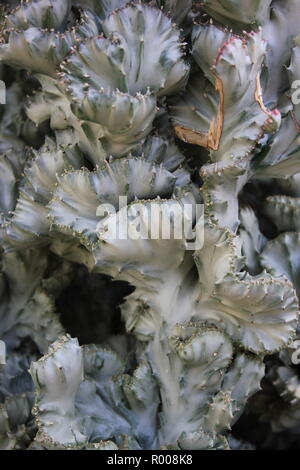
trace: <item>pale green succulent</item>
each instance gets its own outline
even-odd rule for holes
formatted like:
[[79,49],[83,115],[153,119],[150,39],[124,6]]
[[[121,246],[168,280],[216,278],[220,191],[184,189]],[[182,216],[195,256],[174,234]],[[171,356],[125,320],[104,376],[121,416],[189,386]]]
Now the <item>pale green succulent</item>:
[[[0,288],[0,339],[6,343],[7,362],[0,372],[0,448],[116,450],[165,449],[185,450],[253,448],[235,429],[248,415],[243,413],[248,401],[254,414],[264,413],[255,420],[268,422],[272,433],[300,433],[298,369],[292,358],[299,333],[299,247],[300,177],[299,106],[291,97],[295,82],[300,79],[299,6],[295,0],[206,0],[202,2],[157,0],[129,2],[121,0],[28,0],[9,12],[1,29],[0,75],[7,84],[7,104],[0,111],[0,227],[1,261]],[[106,340],[84,345],[71,335],[63,313],[67,303],[63,297],[69,288],[75,303],[81,296],[71,284],[79,266],[86,271],[82,282],[89,282],[89,276],[108,276],[112,296],[116,296],[118,283],[127,283],[131,287],[120,305],[119,330],[108,328]],[[90,299],[83,304],[83,330],[88,321]],[[271,390],[276,389],[281,398],[274,414]],[[174,236],[183,223],[189,223],[191,231]],[[164,222],[171,231],[166,235],[161,226]],[[121,233],[127,236],[116,237],[116,226]],[[31,377],[23,370],[30,365]]]
[[1,366],[0,373],[0,445],[2,450],[24,449],[30,445],[36,433],[36,425],[31,412],[34,402],[34,390],[33,383],[28,372],[28,368],[35,357],[31,355],[24,357],[17,353],[13,353],[9,357],[6,364]]

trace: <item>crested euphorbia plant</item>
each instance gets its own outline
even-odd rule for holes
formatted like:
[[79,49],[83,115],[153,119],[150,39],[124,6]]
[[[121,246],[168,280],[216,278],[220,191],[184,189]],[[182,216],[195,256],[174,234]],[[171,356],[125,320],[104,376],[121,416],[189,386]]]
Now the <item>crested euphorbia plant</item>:
[[[244,409],[249,399],[258,427],[261,420],[268,423],[271,436],[283,432],[294,435],[300,427],[299,382],[295,357],[298,326],[299,261],[300,163],[300,105],[294,97],[300,75],[300,7],[297,0],[205,0],[201,2],[157,0],[127,3],[122,0],[30,0],[2,11],[0,55],[2,84],[6,86],[6,102],[0,108],[0,223],[1,269],[0,339],[7,352],[0,371],[0,446],[4,449],[213,449],[246,448],[245,438],[254,443],[252,434],[238,431],[250,412]],[[86,339],[92,315],[95,328],[93,339]],[[176,230],[188,222],[191,229],[176,237]],[[69,308],[80,308],[80,315],[66,315]],[[275,410],[270,387],[278,392]],[[125,296],[117,293],[126,288]]]

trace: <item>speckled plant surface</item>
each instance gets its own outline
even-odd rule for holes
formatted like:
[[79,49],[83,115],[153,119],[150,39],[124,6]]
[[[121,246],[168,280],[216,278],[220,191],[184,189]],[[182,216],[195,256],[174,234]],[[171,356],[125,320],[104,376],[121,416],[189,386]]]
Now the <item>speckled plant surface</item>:
[[[0,58],[0,83],[5,89],[6,101],[0,107],[0,339],[7,352],[0,356],[0,449],[131,449],[300,449],[300,338],[298,298],[300,291],[300,7],[299,0],[147,0],[128,3],[123,0],[31,0],[3,4],[1,11]],[[136,231],[145,231],[154,203],[158,214],[154,229],[162,219],[175,229],[178,215],[174,208],[190,206],[194,234],[201,234],[203,242],[191,249],[189,236],[165,237],[159,228],[155,236],[135,237]],[[114,225],[126,212],[129,236],[116,239]],[[198,205],[203,208],[203,224],[199,224]],[[138,213],[139,227],[134,224]]]

